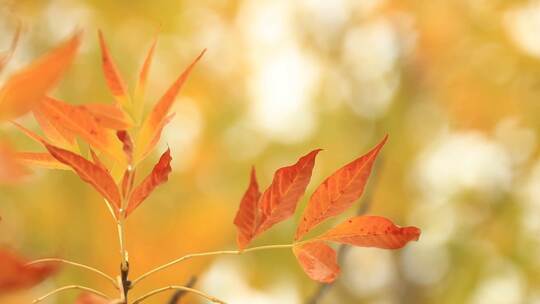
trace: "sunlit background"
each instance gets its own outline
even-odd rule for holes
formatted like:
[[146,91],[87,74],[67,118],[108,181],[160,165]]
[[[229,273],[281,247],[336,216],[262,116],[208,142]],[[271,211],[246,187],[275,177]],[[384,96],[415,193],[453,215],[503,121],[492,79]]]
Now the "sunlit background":
[[[73,103],[113,101],[102,75],[96,31],[102,28],[114,58],[132,89],[146,50],[158,31],[159,41],[150,81],[147,106],[151,106],[189,62],[205,47],[207,52],[175,104],[176,117],[166,130],[158,153],[170,146],[173,152],[173,176],[127,220],[127,243],[133,277],[185,253],[235,248],[234,214],[248,182],[250,166],[254,163],[263,186],[268,185],[275,169],[295,162],[298,157],[317,147],[324,149],[317,161],[308,195],[329,173],[368,150],[387,133],[391,135],[369,186],[374,195],[369,213],[387,216],[400,225],[417,225],[424,231],[420,240],[397,252],[355,247],[342,259],[342,275],[318,303],[456,303],[487,304],[540,303],[540,162],[537,137],[540,131],[540,1],[465,0],[449,1],[331,0],[212,0],[154,1],[64,0],[47,1],[5,0],[0,3],[0,49],[7,49],[19,18],[25,29],[14,59],[7,68],[4,78],[79,28],[85,31],[84,41],[74,65],[53,95]],[[0,244],[15,248],[31,258],[58,256],[99,267],[116,275],[120,259],[115,226],[100,196],[70,172],[38,170],[24,184],[0,187]],[[193,274],[199,278],[197,287],[233,304],[306,303],[318,287],[302,271],[289,250],[277,250],[225,257],[192,259],[147,280],[131,293],[136,296],[160,286],[185,283]],[[67,266],[60,275],[31,290],[0,299],[1,303],[24,303],[57,287],[75,282],[113,292],[107,281]],[[254,245],[291,243],[299,215],[261,236]],[[2,124],[0,132],[20,150],[41,149],[8,124]],[[67,292],[45,303],[71,303],[77,294]],[[355,213],[360,202],[345,215],[328,223],[328,227]],[[163,294],[148,303],[165,303],[169,295]],[[31,116],[20,119],[26,126],[36,127]],[[148,170],[157,159],[157,153],[145,163]],[[198,298],[190,297],[182,303],[200,303]],[[307,198],[303,198],[298,208],[303,210]]]

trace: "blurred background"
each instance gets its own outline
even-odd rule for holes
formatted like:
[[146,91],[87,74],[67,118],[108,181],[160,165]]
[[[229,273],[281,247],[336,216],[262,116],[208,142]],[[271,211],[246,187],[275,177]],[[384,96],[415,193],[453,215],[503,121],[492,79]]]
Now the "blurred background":
[[[150,78],[147,106],[151,106],[175,78],[203,48],[209,48],[175,104],[176,117],[166,129],[160,149],[143,166],[148,170],[168,144],[173,151],[173,173],[168,183],[160,187],[127,221],[127,241],[133,277],[186,253],[235,248],[235,226],[231,223],[248,181],[250,166],[255,164],[262,188],[269,184],[275,169],[295,162],[298,157],[317,147],[324,149],[317,160],[311,184],[297,211],[301,211],[314,188],[330,173],[365,152],[387,133],[391,136],[382,153],[368,189],[373,193],[369,214],[385,215],[401,225],[416,225],[424,231],[420,240],[397,252],[354,247],[344,256],[340,278],[318,303],[491,303],[540,303],[540,159],[537,151],[540,128],[540,2],[499,0],[413,1],[368,0],[184,0],[180,1],[90,0],[2,0],[0,6],[0,49],[8,49],[18,17],[24,24],[21,42],[2,79],[78,29],[85,29],[84,41],[74,65],[53,95],[73,103],[112,102],[101,69],[96,30],[102,29],[115,59],[131,89],[153,36],[160,31],[157,50]],[[96,266],[111,274],[118,273],[119,255],[115,226],[99,196],[71,172],[36,170],[29,180],[19,185],[0,187],[0,244],[14,248],[32,258],[58,256]],[[199,276],[198,288],[234,304],[305,303],[320,286],[306,278],[289,250],[274,250],[229,257],[193,259],[150,278],[131,293],[135,296],[164,285],[184,283],[193,275]],[[66,266],[60,275],[31,290],[0,299],[1,303],[24,303],[55,288],[75,282],[113,293],[108,281]],[[255,245],[291,243],[299,213],[295,218],[279,225],[256,240]],[[8,124],[2,124],[0,134],[20,150],[41,149]],[[45,303],[71,303],[77,294],[67,292]],[[346,214],[327,223],[321,231],[355,213],[360,202]],[[35,130],[35,120],[28,115],[20,121]],[[166,303],[166,294],[150,299],[150,303]],[[182,303],[204,303],[191,296]]]

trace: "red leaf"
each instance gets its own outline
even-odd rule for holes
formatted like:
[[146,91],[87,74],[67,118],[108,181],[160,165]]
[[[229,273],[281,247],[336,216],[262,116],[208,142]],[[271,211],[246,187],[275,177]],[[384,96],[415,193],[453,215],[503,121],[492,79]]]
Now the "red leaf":
[[340,269],[337,263],[337,255],[334,249],[330,247],[323,242],[312,242],[293,247],[293,251],[299,263],[307,275],[313,280],[324,283],[330,283],[334,281],[340,273]]
[[119,104],[126,105],[129,103],[126,86],[111,56],[102,33],[103,32],[99,31],[98,32],[99,41],[102,55],[102,66],[108,87]]
[[58,271],[59,267],[59,263],[48,263],[32,265],[26,265],[27,261],[14,253],[5,249],[0,249],[0,294],[11,291],[30,288],[38,284]]
[[259,205],[261,214],[256,235],[260,234],[275,224],[288,218],[294,214],[298,202],[300,198],[304,193],[311,178],[313,168],[316,156],[322,149],[317,149],[300,158],[296,164],[286,167],[284,167],[276,171],[272,182],[262,195]]
[[374,247],[386,249],[398,249],[404,246],[409,242],[418,240],[421,232],[419,228],[411,226],[409,227],[398,227],[389,220],[383,217],[375,216],[358,216],[344,222],[325,233],[316,239],[322,240],[331,241],[364,247]]
[[61,162],[73,168],[74,170],[82,180],[92,185],[114,208],[116,210],[120,209],[120,196],[119,191],[113,179],[106,169],[87,160],[81,156],[69,151],[44,143],[45,146],[51,155]]
[[163,153],[158,162],[154,167],[152,171],[133,191],[130,198],[126,212],[126,217],[138,207],[151,193],[155,188],[161,184],[167,182],[169,173],[172,171],[170,164],[172,159],[170,155],[170,149],[167,149],[167,151]]
[[128,132],[124,130],[121,130],[116,133],[118,139],[122,142],[123,146],[123,150],[125,154],[128,161],[128,165],[132,163],[133,153],[133,143],[131,138]]
[[237,243],[240,250],[242,250],[248,245],[255,235],[257,229],[258,203],[261,195],[256,178],[255,168],[252,167],[250,183],[242,199],[234,221],[234,223],[237,227],[238,232],[237,237]]
[[329,177],[315,190],[308,203],[296,232],[295,240],[299,239],[320,223],[329,218],[340,214],[350,207],[362,194],[372,169],[373,164],[379,152],[387,140],[387,136],[385,136],[382,141],[366,154],[344,166]]
[[159,134],[164,125],[164,121],[166,120],[171,107],[173,104],[180,90],[190,74],[195,65],[204,54],[206,50],[203,50],[197,58],[188,66],[160,99],[144,122],[139,133],[137,140],[135,158],[137,163],[152,149],[152,143],[156,137],[156,134]]
[[26,67],[9,78],[0,90],[0,120],[15,118],[28,112],[42,99],[49,90],[53,88],[63,75],[73,60],[81,39],[81,33],[76,33],[67,41],[47,54],[39,58]]

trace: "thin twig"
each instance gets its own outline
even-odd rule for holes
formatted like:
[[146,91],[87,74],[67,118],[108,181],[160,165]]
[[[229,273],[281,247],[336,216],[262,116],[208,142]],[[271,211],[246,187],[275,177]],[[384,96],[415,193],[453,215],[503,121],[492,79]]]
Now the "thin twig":
[[[180,300],[187,292],[186,290],[177,290],[172,296],[168,302],[168,304],[178,304]],[[197,281],[197,277],[193,275],[185,286],[191,288],[195,285]]]
[[38,303],[42,301],[51,296],[64,291],[69,290],[75,289],[84,291],[95,294],[108,300],[111,298],[109,297],[103,293],[94,289],[78,285],[69,285],[67,286],[61,287],[54,290],[48,293],[43,296],[36,299],[32,302],[33,304]]
[[116,289],[120,289],[116,282],[116,280],[112,277],[97,269],[90,266],[84,264],[71,261],[65,259],[55,258],[43,258],[45,259],[40,259],[32,261],[26,264],[28,266],[36,264],[54,262],[62,263],[70,265],[91,271],[105,278],[111,282],[115,287]]
[[[363,202],[357,210],[356,214],[361,215],[366,214],[370,209],[373,202],[373,193],[375,189],[379,179],[379,171],[383,164],[383,160],[381,157],[377,163],[376,161],[373,171],[374,171],[373,175],[366,191],[362,199]],[[321,283],[314,292],[308,299],[305,304],[317,304],[321,301],[324,296],[332,287],[334,283],[329,283],[327,284]],[[338,263],[341,264],[343,261],[351,246],[344,244],[339,246],[337,254]]]
[[[144,274],[133,280],[131,285],[132,287],[147,277],[155,273],[172,266],[183,261],[196,257],[210,256],[219,255],[239,255],[244,253],[262,250],[271,249],[288,248],[292,248],[295,244],[286,244],[284,245],[269,245],[249,248],[242,251],[240,250],[234,250],[218,251],[188,254],[172,261],[168,263],[162,265]],[[296,243],[298,245],[307,241]]]
[[187,292],[191,292],[196,294],[207,299],[214,303],[225,304],[227,303],[223,301],[207,294],[199,290],[195,289],[185,286],[179,286],[171,285],[173,286],[168,286],[157,289],[150,292],[140,297],[133,301],[133,304],[137,304],[142,302],[146,299],[152,296],[165,291],[172,290],[182,290]]

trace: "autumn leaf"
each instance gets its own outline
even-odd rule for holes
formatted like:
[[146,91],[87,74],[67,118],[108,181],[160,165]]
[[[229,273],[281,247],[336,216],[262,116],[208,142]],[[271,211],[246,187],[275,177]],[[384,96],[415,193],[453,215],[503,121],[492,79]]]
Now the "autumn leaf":
[[258,207],[258,203],[261,195],[256,178],[255,168],[252,168],[251,175],[251,179],[248,187],[241,201],[240,206],[234,219],[234,223],[237,227],[238,232],[237,235],[237,243],[240,250],[242,250],[248,245],[255,235],[257,229]]
[[387,136],[385,136],[380,143],[375,146],[371,151],[351,162],[335,172],[322,183],[314,192],[311,197],[303,214],[302,219],[297,229],[295,240],[301,239],[306,233],[325,220],[329,218],[340,214],[350,207],[362,194],[372,169],[373,165],[378,154],[387,140]]
[[36,60],[28,66],[19,71],[9,78],[0,90],[0,120],[8,120],[22,115],[30,111],[61,78],[73,60],[81,39],[81,34],[79,31],[68,40],[52,51]]
[[138,80],[135,89],[134,97],[135,101],[134,107],[135,119],[139,122],[144,106],[144,99],[145,97],[147,80],[150,68],[157,43],[157,35],[150,47],[140,71]]
[[323,242],[311,242],[300,245],[294,246],[293,251],[299,263],[307,275],[313,280],[324,283],[331,283],[338,277],[340,270],[337,260],[337,255],[335,250]]
[[260,234],[275,224],[288,218],[294,214],[298,202],[300,198],[304,193],[311,178],[312,172],[317,154],[322,150],[317,149],[300,158],[294,165],[281,168],[275,172],[273,180],[270,186],[266,189],[262,195],[259,203],[260,213],[260,220],[259,220],[256,234]]
[[133,121],[125,111],[121,108],[115,105],[106,104],[102,103],[91,103],[89,104],[80,105],[79,107],[84,109],[93,115],[99,125],[105,128],[116,130],[124,130],[131,129],[134,125]]
[[117,131],[117,137],[122,143],[124,153],[125,153],[128,164],[132,164],[133,152],[133,143],[131,138],[128,132],[124,130],[120,130],[122,131]]
[[6,249],[0,249],[0,294],[4,293],[33,287],[54,274],[59,270],[59,263],[47,263],[36,265],[26,265],[27,261],[20,256]]
[[154,167],[152,171],[133,191],[130,197],[128,205],[126,209],[126,217],[138,207],[152,192],[156,187],[168,180],[168,176],[172,170],[170,163],[172,159],[170,155],[170,149],[167,149],[167,151],[163,153],[158,162]]
[[128,106],[130,102],[125,83],[120,74],[114,62],[106,44],[102,31],[98,31],[98,34],[102,57],[102,66],[106,81],[109,88],[114,97],[118,103],[124,106]]
[[69,151],[44,143],[44,145],[52,156],[62,163],[67,165],[73,169],[81,179],[94,187],[107,201],[117,212],[121,206],[119,191],[113,179],[107,170],[98,165],[87,160],[81,156]]
[[76,141],[76,135],[71,131],[62,126],[57,120],[53,119],[47,115],[47,112],[40,111],[40,104],[33,111],[34,116],[40,127],[49,141],[54,145],[63,148],[76,152],[78,148]]
[[20,181],[29,174],[28,170],[19,163],[16,158],[16,154],[8,143],[0,139],[0,184],[11,184],[16,183]]
[[84,108],[76,106],[48,97],[41,102],[40,111],[44,112],[56,124],[62,125],[82,138],[92,146],[106,153],[118,161],[125,161],[125,158],[121,150],[120,143],[115,139],[113,134],[101,126],[92,114]]
[[364,247],[375,247],[385,249],[398,249],[404,246],[409,242],[418,240],[421,232],[419,228],[411,226],[409,227],[398,227],[388,219],[378,216],[358,216],[344,222],[333,228],[316,239],[320,240],[329,241]]
[[32,166],[36,166],[48,169],[70,170],[70,167],[60,162],[48,153],[44,152],[15,152],[15,159],[21,163],[27,165]]
[[141,160],[153,149],[161,131],[169,118],[168,114],[180,90],[196,64],[204,54],[206,50],[203,50],[197,58],[188,66],[160,99],[143,123],[136,142],[135,162],[139,162]]

